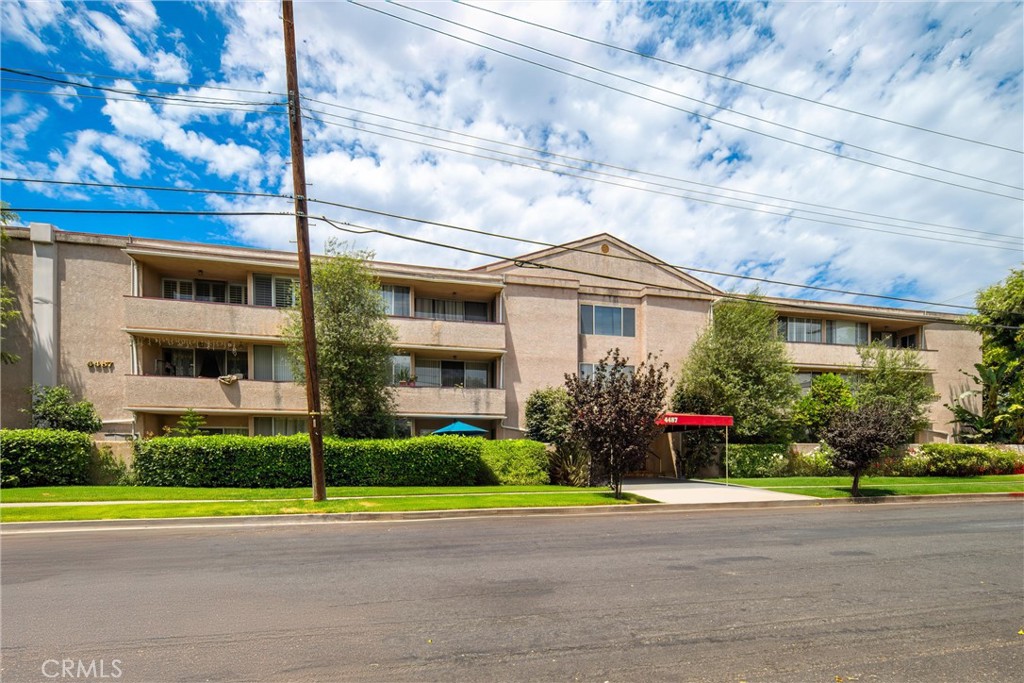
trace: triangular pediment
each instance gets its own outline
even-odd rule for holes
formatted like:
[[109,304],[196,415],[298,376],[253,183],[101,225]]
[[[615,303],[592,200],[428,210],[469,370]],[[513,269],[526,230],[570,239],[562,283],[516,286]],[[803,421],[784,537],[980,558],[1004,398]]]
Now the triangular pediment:
[[720,294],[719,290],[610,234],[602,233],[520,256],[480,266],[473,270],[498,274],[534,275],[574,280],[586,285],[632,289],[651,287],[672,289],[701,294]]

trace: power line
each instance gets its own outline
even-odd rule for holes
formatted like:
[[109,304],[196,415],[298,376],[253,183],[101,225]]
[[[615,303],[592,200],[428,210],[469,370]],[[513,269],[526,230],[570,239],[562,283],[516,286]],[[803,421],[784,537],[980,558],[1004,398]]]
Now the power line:
[[[626,90],[517,55],[461,37],[456,35],[355,1],[349,0],[351,4],[398,20],[510,58],[639,99],[684,113],[775,140],[839,158],[905,175],[994,196],[1021,201],[1022,198],[920,174],[892,167],[791,140],[722,120]],[[995,181],[979,179],[997,185],[1004,185]],[[402,7],[411,11],[427,14],[423,11]],[[903,160],[909,163],[920,164],[908,159]],[[946,173],[957,174],[957,172],[945,170]],[[1024,189],[1013,186],[1006,185],[1013,189]],[[855,146],[839,141],[849,147]],[[802,131],[809,136],[814,134]],[[482,32],[467,26],[471,30]],[[443,21],[449,20],[438,18]]]
[[[143,99],[113,97],[109,95],[91,95],[79,93],[66,93],[14,88],[3,88],[3,92],[15,92],[54,97],[92,99],[108,101],[116,101],[150,105],[155,104],[144,99],[146,95],[139,93],[135,97]],[[223,106],[211,104],[199,104],[182,97],[181,101],[159,101],[160,106],[174,106],[189,107],[199,109],[212,109],[222,111],[234,111],[238,112],[259,114],[282,113],[269,110],[246,109],[239,106]],[[259,107],[284,107],[284,103],[277,105],[271,105],[255,104],[246,106]]]
[[148,83],[158,85],[167,85],[177,87],[185,87],[197,89],[208,89],[255,94],[285,96],[283,93],[273,91],[237,88],[226,86],[213,85],[139,78],[135,76],[130,77],[122,75],[100,74],[92,73],[37,69],[19,68],[18,71],[30,74],[52,74],[90,78],[98,78],[114,80],[125,80],[137,83]]
[[[376,210],[317,199],[310,197],[309,202],[401,220],[521,243],[568,251],[598,255],[585,249],[538,240],[493,232]],[[682,271],[697,272],[735,279],[748,280],[800,289],[805,289],[853,296],[969,310],[975,310],[970,307],[895,296],[868,293],[790,282],[673,264],[657,260],[656,263]],[[16,178],[4,176],[0,181],[13,182],[26,182],[63,185],[74,185],[174,192],[231,195],[264,198],[294,199],[294,195],[190,188],[184,188],[75,181],[58,181]],[[599,254],[604,258],[645,263],[653,263],[650,259],[614,254]],[[31,209],[12,209],[16,211],[31,211]],[[274,212],[264,215],[282,215]],[[90,210],[80,210],[86,214]]]
[[[792,213],[736,205],[684,194],[625,184],[599,178],[594,178],[564,171],[542,168],[535,165],[498,158],[443,146],[414,140],[376,131],[368,131],[364,129],[309,117],[326,125],[331,125],[403,141],[474,157],[542,171],[556,175],[579,178],[593,182],[665,196],[687,199],[698,202],[820,224],[824,224],[927,240],[960,244],[974,247],[1018,251],[1017,247],[998,245],[1012,243],[990,238],[973,238],[980,241],[969,242],[909,233],[906,230],[961,237],[969,236],[907,226],[897,226],[901,232],[827,220],[799,215]],[[541,163],[557,166],[567,166],[556,162],[545,161]],[[596,171],[582,170],[586,173],[609,175]],[[734,201],[750,201],[728,197]],[[860,220],[854,218],[838,217],[849,220]],[[517,156],[502,152],[497,152],[511,156]],[[797,212],[802,209],[790,209]]]
[[717,78],[748,87],[795,99],[812,104],[894,125],[970,143],[1024,155],[1024,150],[1017,149],[945,132],[892,119],[806,97],[713,72],[598,40],[507,14],[482,6],[475,5],[459,0],[458,5],[484,12],[585,42],[690,71]]
[[[547,168],[533,164],[526,164],[429,143],[349,125],[325,121],[309,116],[310,119],[326,125],[335,126],[437,149],[542,171],[562,176],[573,177],[630,189],[748,211],[825,224],[923,239],[937,239],[904,232],[896,232],[847,223],[840,223],[788,213],[784,213],[714,201],[693,196],[635,186]],[[541,164],[566,168],[594,175],[604,176],[657,187],[668,188],[740,202],[782,209],[786,211],[800,211],[811,214],[896,228],[903,231],[909,230],[933,234],[967,238],[971,236],[937,230],[892,224],[792,207],[782,207],[768,203],[684,188],[588,169],[544,159],[539,159],[456,141],[452,141],[413,131],[409,131],[371,122],[361,122],[354,119],[307,108],[307,112],[353,121],[368,125],[500,154],[510,157],[529,160]],[[994,237],[981,237],[972,239],[1003,244],[1017,244],[1016,240],[1005,235],[961,228],[952,228],[983,235],[994,235]],[[938,240],[980,247],[991,247],[994,245],[954,240]],[[998,247],[1016,251],[1018,247]]]

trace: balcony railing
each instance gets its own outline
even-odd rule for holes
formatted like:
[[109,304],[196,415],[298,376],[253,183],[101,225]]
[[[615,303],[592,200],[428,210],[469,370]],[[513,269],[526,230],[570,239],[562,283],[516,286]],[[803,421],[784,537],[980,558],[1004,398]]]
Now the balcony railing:
[[125,403],[130,409],[151,410],[155,412],[173,408],[183,409],[192,408],[201,414],[205,411],[258,413],[263,412],[282,412],[306,413],[306,397],[304,387],[291,382],[279,382],[240,380],[227,385],[214,378],[173,377],[144,375],[131,375],[126,378]]
[[263,339],[279,336],[287,315],[284,309],[245,305],[125,296],[125,324],[128,329],[157,330],[172,334],[177,332],[192,335],[211,335]]
[[501,417],[505,415],[505,391],[501,389],[484,389],[412,386],[400,386],[395,388],[395,393],[398,413],[404,415],[441,416],[476,416]]
[[405,317],[390,317],[389,321],[396,329],[398,333],[397,346],[476,349],[494,351],[505,351],[505,324],[499,323],[450,321]]
[[[816,368],[840,371],[850,367],[860,367],[861,361],[856,346],[808,342],[804,343],[787,342],[786,349],[792,364],[799,368]],[[929,372],[934,372],[937,368],[937,354],[933,351],[919,350],[920,357]]]

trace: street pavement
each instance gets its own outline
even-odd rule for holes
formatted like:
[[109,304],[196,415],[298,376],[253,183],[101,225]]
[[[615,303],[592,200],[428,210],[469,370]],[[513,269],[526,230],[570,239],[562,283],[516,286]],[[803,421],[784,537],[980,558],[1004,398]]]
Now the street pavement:
[[662,503],[685,504],[702,504],[741,503],[771,501],[805,501],[813,499],[808,496],[772,491],[763,489],[696,480],[676,480],[652,478],[650,479],[633,479],[623,482],[622,491],[634,493]]
[[2,536],[2,681],[69,680],[50,676],[64,660],[114,680],[129,681],[881,681],[1019,681],[1024,656],[1024,504],[1004,502],[712,510],[590,516],[516,517],[264,527],[200,527]]

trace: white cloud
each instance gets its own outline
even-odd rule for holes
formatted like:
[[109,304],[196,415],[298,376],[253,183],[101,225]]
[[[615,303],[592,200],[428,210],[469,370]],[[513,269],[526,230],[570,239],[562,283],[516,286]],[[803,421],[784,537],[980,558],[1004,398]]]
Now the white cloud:
[[179,55],[159,50],[154,54],[150,68],[154,76],[161,80],[182,82],[187,81],[190,77],[190,71],[188,65],[184,59]]
[[71,24],[79,38],[87,45],[93,49],[104,54],[114,68],[120,71],[133,72],[146,66],[147,61],[125,29],[111,18],[100,11],[86,11],[72,17]]
[[57,105],[68,111],[74,111],[77,105],[81,100],[76,89],[70,86],[55,86],[48,91],[52,94]]
[[3,36],[19,42],[37,53],[49,53],[54,51],[56,46],[45,42],[40,35],[43,30],[54,25],[65,12],[65,8],[61,2],[39,2],[7,0],[0,4],[3,21]]

